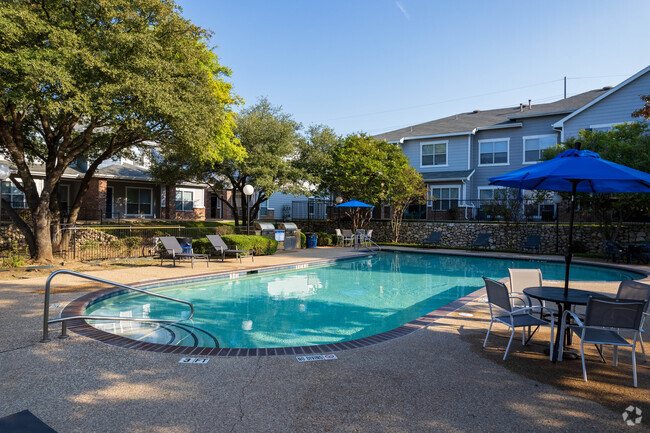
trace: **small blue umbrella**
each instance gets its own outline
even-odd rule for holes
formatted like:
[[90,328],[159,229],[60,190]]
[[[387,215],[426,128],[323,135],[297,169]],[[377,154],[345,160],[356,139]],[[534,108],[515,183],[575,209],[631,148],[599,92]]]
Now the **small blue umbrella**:
[[367,204],[357,200],[352,200],[347,202],[336,205],[335,207],[359,208],[374,208],[374,206],[372,205]]
[[534,190],[571,191],[571,208],[569,232],[569,238],[565,260],[566,264],[565,277],[565,295],[567,294],[569,279],[569,270],[572,257],[571,246],[572,242],[576,192],[599,193],[650,193],[650,174],[602,159],[597,153],[588,150],[568,149],[552,159],[498,176],[489,179],[491,185],[496,185],[521,189]]

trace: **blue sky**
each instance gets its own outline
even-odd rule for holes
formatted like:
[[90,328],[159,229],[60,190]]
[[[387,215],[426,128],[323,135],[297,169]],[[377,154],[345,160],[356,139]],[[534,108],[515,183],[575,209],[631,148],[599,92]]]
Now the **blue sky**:
[[562,77],[567,76],[567,95],[618,83],[650,64],[650,45],[647,38],[647,21],[650,16],[650,1],[644,0],[447,1],[435,0],[260,1],[178,0],[185,17],[214,32],[212,41],[223,65],[232,69],[231,81],[235,92],[250,106],[263,95],[305,125],[322,123],[332,127],[340,134],[362,131],[374,134],[466,111],[514,106],[531,98],[534,104],[563,98]]

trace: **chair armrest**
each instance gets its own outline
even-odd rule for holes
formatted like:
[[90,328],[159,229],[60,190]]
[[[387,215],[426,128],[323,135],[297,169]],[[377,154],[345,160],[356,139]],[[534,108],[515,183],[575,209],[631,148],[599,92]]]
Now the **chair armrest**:
[[578,327],[584,327],[584,325],[580,317],[573,312],[569,310],[565,310],[563,313],[562,318],[562,323],[566,322],[567,315],[571,315],[576,322]]
[[[519,296],[511,294],[509,297],[511,299],[517,299],[523,302],[525,306],[531,306],[531,303],[529,297],[527,300]],[[520,293],[518,292],[513,292],[516,293]]]

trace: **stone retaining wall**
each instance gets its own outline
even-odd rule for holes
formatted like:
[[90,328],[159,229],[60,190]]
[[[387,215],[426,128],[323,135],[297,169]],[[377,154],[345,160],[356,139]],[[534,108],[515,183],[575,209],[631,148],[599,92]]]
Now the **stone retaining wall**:
[[[441,245],[445,246],[467,248],[475,240],[479,233],[491,232],[490,249],[504,249],[521,250],[527,235],[535,234],[541,236],[541,252],[551,254],[556,253],[556,224],[535,223],[531,224],[499,223],[465,223],[417,221],[404,221],[401,228],[399,242],[404,243],[420,243],[428,238],[429,234],[434,231],[442,231]],[[574,226],[574,251],[597,254],[602,252],[602,237],[595,226]],[[616,239],[621,242],[642,242],[650,240],[650,225],[636,224],[629,224],[622,226]],[[304,231],[335,233],[335,228],[353,228],[348,220],[340,223],[333,221],[294,221]],[[392,242],[394,238],[389,221],[375,220],[368,223],[364,228],[373,230],[372,239],[377,242]],[[563,253],[568,240],[568,225],[560,225],[557,229],[558,252]]]

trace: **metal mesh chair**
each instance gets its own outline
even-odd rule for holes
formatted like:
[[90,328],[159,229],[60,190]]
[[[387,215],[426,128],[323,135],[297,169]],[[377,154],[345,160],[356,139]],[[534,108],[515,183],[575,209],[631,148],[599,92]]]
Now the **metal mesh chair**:
[[[550,310],[551,320],[547,322],[531,315],[530,312],[537,311],[542,311],[546,308],[542,306],[536,306],[532,307],[528,306],[522,308],[514,309],[511,302],[511,298],[519,298],[510,294],[507,287],[501,283],[485,277],[483,277],[486,285],[486,289],[491,318],[489,328],[482,347],[485,347],[493,325],[496,322],[503,324],[511,329],[511,335],[502,360],[506,359],[516,328],[524,328],[522,331],[522,344],[526,345],[540,326],[551,326],[551,347],[550,357],[553,358],[554,314]],[[535,331],[526,339],[526,329],[536,325]]]
[[620,285],[615,299],[637,300],[646,301],[646,307],[643,314],[640,326],[638,337],[644,359],[644,362],[647,362],[647,358],[642,337],[644,332],[644,326],[645,320],[650,314],[648,312],[650,305],[650,285],[630,280],[623,280]]
[[345,243],[348,242],[350,246],[351,246],[354,240],[354,235],[352,232],[352,230],[344,229],[343,231],[342,229],[343,241],[343,246],[345,246]]
[[[602,345],[614,345],[614,354],[613,365],[617,367],[618,357],[618,346],[632,347],[632,358],[634,387],[637,387],[636,361],[635,351],[644,311],[647,307],[647,301],[616,299],[605,299],[590,297],[587,305],[584,323],[573,311],[567,310],[563,313],[561,333],[563,336],[567,325],[566,320],[569,314],[577,324],[569,325],[571,329],[581,340],[581,352],[583,375],[584,380],[587,381],[587,377],[584,353],[584,344],[596,344],[602,357]],[[619,334],[619,330],[627,330],[634,332],[632,344]],[[563,338],[559,346],[558,361],[562,361],[563,347]]]
[[336,227],[335,232],[337,240],[336,245],[342,244],[343,242],[344,237],[340,229]]

